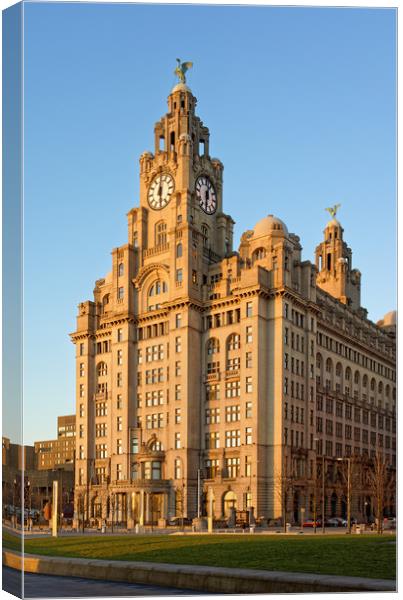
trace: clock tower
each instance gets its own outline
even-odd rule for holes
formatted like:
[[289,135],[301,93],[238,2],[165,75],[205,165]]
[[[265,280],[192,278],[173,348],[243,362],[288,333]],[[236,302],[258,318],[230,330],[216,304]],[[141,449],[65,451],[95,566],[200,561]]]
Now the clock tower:
[[173,88],[168,98],[168,112],[154,126],[154,153],[144,152],[140,158],[140,207],[132,210],[128,215],[129,242],[138,248],[140,268],[155,260],[156,255],[170,264],[170,290],[176,290],[181,296],[184,292],[195,299],[202,300],[202,286],[206,283],[209,265],[221,260],[232,252],[233,230],[233,219],[223,213],[223,165],[219,159],[210,157],[210,138],[209,130],[195,113],[197,100],[183,80]]

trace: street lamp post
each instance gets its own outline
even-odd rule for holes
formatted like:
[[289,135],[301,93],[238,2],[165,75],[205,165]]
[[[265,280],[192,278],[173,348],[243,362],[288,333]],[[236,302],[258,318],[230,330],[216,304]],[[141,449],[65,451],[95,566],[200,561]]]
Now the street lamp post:
[[16,514],[15,499],[17,482],[16,477],[13,482],[13,528],[16,528]]
[[322,454],[322,532],[324,535],[325,531],[325,456],[326,455]]

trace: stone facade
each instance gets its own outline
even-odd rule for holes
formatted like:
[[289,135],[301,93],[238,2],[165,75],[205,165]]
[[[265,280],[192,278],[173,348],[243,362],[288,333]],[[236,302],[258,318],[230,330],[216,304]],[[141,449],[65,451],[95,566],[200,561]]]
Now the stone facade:
[[343,229],[335,218],[326,225],[324,240],[316,250],[316,265],[301,259],[300,239],[279,219],[269,214],[242,235],[238,253],[232,250],[234,221],[223,212],[223,163],[209,155],[209,131],[195,114],[196,99],[185,84],[177,84],[168,97],[168,112],[155,126],[155,150],[140,156],[140,205],[128,213],[128,242],[112,251],[112,271],[95,283],[94,300],[80,303],[76,330],[71,336],[76,348],[76,416],[77,420],[75,502],[76,519],[113,521],[132,527],[178,516],[194,517],[212,507],[215,518],[228,517],[231,507],[242,509],[253,506],[256,515],[271,518],[281,515],[281,481],[287,468],[293,473],[293,492],[287,503],[295,518],[303,505],[310,512],[316,461],[327,458],[327,513],[341,510],[343,490],[330,472],[338,457],[355,455],[366,458],[381,444],[391,465],[395,462],[395,341],[391,330],[371,323],[360,303],[360,273],[352,268],[351,251],[343,240]]

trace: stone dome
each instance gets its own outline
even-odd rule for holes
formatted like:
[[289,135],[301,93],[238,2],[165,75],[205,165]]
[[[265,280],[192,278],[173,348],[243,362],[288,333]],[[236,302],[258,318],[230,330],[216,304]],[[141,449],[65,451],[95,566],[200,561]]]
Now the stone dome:
[[339,227],[341,228],[341,225],[339,221],[335,218],[333,218],[327,223],[326,228]]
[[175,85],[171,92],[171,94],[173,93],[182,91],[183,92],[187,92],[192,93],[190,89],[186,84],[182,83],[179,83]]
[[396,310],[389,311],[391,312],[386,313],[382,321],[384,327],[397,325],[396,324],[397,317],[397,313]]
[[267,215],[256,224],[254,228],[254,237],[257,237],[271,235],[279,235],[288,236],[288,230],[284,222],[278,218],[272,215]]

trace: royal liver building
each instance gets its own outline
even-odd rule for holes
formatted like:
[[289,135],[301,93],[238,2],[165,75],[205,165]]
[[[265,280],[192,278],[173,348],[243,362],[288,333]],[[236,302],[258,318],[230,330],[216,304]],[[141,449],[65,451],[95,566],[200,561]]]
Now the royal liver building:
[[[360,305],[360,272],[352,267],[352,252],[343,239],[343,230],[333,210],[321,244],[317,247],[315,264],[301,260],[300,240],[281,220],[269,214],[242,235],[239,251],[233,251],[233,219],[223,211],[223,163],[210,155],[210,131],[196,114],[196,99],[185,82],[183,65],[178,72],[181,80],[168,95],[168,111],[154,127],[154,152],[144,152],[140,158],[140,202],[128,212],[128,242],[112,250],[111,271],[95,283],[94,298],[79,304],[76,330],[71,336],[76,348],[76,404],[77,436],[75,474],[75,524],[108,522],[127,526],[159,524],[175,516],[192,517],[210,511],[218,519],[252,506],[256,517],[279,518],[285,503],[288,520],[297,519],[301,506],[311,515],[317,464],[326,464],[326,514],[339,516],[345,509],[345,490],[334,469],[338,458],[350,457],[359,462],[370,460],[381,447],[388,465],[395,465],[395,330],[393,313],[375,326]],[[353,514],[370,513],[373,501],[364,481],[354,488]],[[393,511],[394,497],[392,491],[385,504]]]

